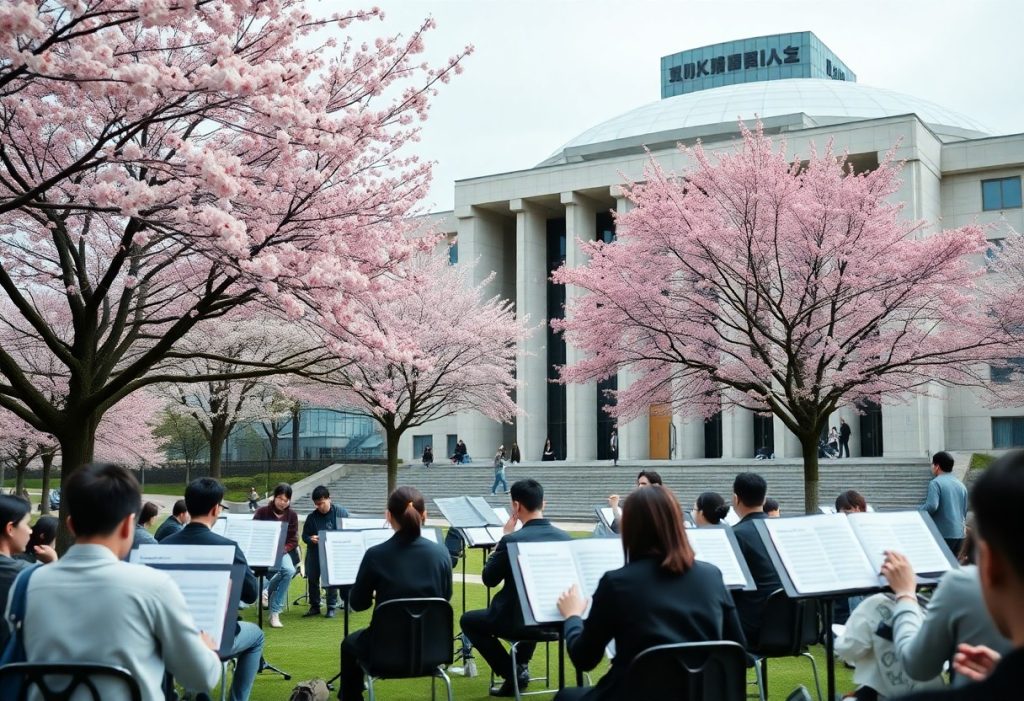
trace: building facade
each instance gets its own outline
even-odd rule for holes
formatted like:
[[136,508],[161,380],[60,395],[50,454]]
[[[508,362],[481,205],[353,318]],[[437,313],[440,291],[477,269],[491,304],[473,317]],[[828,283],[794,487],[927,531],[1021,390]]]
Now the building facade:
[[[1020,183],[1024,170],[1024,133],[997,135],[969,117],[908,95],[856,83],[856,75],[810,31],[739,40],[665,56],[660,63],[662,99],[625,112],[578,135],[532,169],[477,177],[455,182],[455,210],[432,215],[435,224],[456,242],[452,262],[479,260],[474,274],[480,281],[494,270],[493,291],[509,299],[540,328],[520,349],[516,370],[523,386],[515,398],[524,415],[506,426],[471,413],[436,421],[403,437],[401,458],[414,461],[429,443],[438,459],[452,452],[457,435],[477,460],[491,457],[499,444],[518,443],[524,460],[539,460],[545,440],[551,438],[558,459],[581,461],[607,458],[612,422],[603,411],[604,390],[627,386],[631,379],[625,372],[601,384],[559,386],[551,382],[557,365],[575,362],[579,353],[551,331],[547,321],[561,314],[566,298],[580,291],[549,283],[550,273],[564,262],[574,266],[586,262],[576,240],[613,239],[615,223],[611,213],[629,207],[619,188],[622,178],[641,179],[648,149],[667,169],[681,171],[689,166],[675,144],[701,142],[708,152],[735,148],[739,118],[749,123],[759,118],[767,134],[784,135],[790,152],[795,155],[832,140],[837,152],[847,152],[858,171],[874,167],[895,144],[897,158],[905,162],[900,198],[907,219],[928,221],[932,231],[975,223],[991,225],[987,234],[995,248],[1010,228],[1024,232]],[[854,456],[925,456],[937,450],[990,450],[1024,445],[1024,409],[991,409],[974,390],[935,386],[929,395],[902,402],[884,396],[879,406],[839,411],[852,428],[851,450]],[[623,459],[749,458],[763,445],[780,457],[799,457],[800,445],[779,421],[733,407],[708,421],[653,413],[619,427],[619,451]],[[991,380],[1005,382],[1005,374],[996,368]]]

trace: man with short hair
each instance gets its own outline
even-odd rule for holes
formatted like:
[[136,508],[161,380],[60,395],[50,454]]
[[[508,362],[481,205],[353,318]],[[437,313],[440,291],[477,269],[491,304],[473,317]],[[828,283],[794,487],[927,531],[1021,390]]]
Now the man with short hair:
[[[520,690],[525,689],[530,681],[528,665],[537,643],[525,641],[517,646],[517,669],[513,669],[510,655],[503,646],[499,638],[516,640],[524,631],[523,617],[508,555],[508,543],[559,541],[572,540],[568,533],[554,526],[543,516],[544,494],[542,486],[532,478],[515,482],[510,488],[511,516],[503,527],[503,536],[485,565],[482,574],[483,584],[493,588],[504,582],[502,589],[495,594],[488,609],[465,612],[460,621],[461,630],[490,666],[493,672],[505,680],[501,687],[491,690],[491,696],[510,697],[514,695],[512,675],[517,675]],[[517,522],[522,522],[522,529],[515,531]]]
[[[70,474],[61,492],[68,512],[67,526],[77,539],[61,560],[33,572],[27,589],[24,644],[28,663],[93,662],[124,667],[139,684],[144,701],[163,701],[162,685],[165,669],[189,688],[207,690],[217,685],[222,667],[209,636],[197,629],[179,589],[166,572],[122,561],[132,547],[136,516],[142,507],[138,481],[123,467],[110,464],[94,464],[81,467]],[[111,680],[96,680],[101,699],[124,699],[124,684]]]
[[850,456],[849,442],[852,432],[850,427],[844,418],[840,418],[839,441],[839,453],[838,457],[842,458],[843,457],[849,458]]
[[181,530],[189,521],[189,516],[185,500],[181,498],[174,503],[171,515],[167,517],[155,533],[154,537],[157,542],[161,542],[167,537]]
[[764,511],[767,488],[766,481],[756,473],[748,472],[737,475],[734,481],[732,501],[734,510],[741,520],[732,528],[756,586],[756,592],[733,591],[733,596],[747,642],[755,650],[759,639],[763,609],[771,593],[782,587],[781,580],[770,558],[768,551],[755,526],[755,521],[768,518]]
[[934,478],[928,484],[926,499],[919,508],[928,512],[942,537],[954,555],[958,555],[964,539],[968,492],[963,484],[952,472],[954,465],[954,458],[947,452],[941,451],[933,455],[931,470]]
[[[319,485],[312,491],[312,498],[315,508],[306,518],[303,527],[301,538],[306,545],[305,566],[309,604],[310,608],[302,617],[312,617],[320,614],[320,594],[321,572],[319,557],[319,532],[339,529],[338,519],[349,517],[349,512],[343,507],[332,504],[327,486]],[[339,587],[326,587],[327,607],[326,618],[335,617],[338,604]]]
[[[1013,648],[982,681],[949,690],[928,692],[906,697],[907,701],[1004,701],[1021,698],[1024,681],[1024,595],[1024,518],[1020,505],[1024,502],[1024,451],[1018,450],[1003,456],[985,470],[974,485],[971,497],[978,535],[978,572],[985,606],[1000,632],[1012,642]],[[987,648],[961,645],[954,659],[954,667],[958,673],[977,679],[983,676],[997,656]],[[985,615],[985,611],[978,611],[979,616]]]
[[[193,480],[186,489],[184,500],[191,520],[179,532],[166,537],[160,544],[177,545],[229,545],[235,547],[234,564],[243,565],[245,574],[240,598],[243,603],[251,604],[255,602],[259,593],[257,580],[249,568],[244,554],[235,542],[211,530],[220,515],[225,488],[215,479],[204,477]],[[249,698],[255,677],[259,670],[264,642],[264,633],[255,623],[241,622],[236,625],[234,643],[226,658],[236,658],[236,667],[231,686],[229,698],[233,701],[245,701]],[[186,688],[192,688],[179,679]]]

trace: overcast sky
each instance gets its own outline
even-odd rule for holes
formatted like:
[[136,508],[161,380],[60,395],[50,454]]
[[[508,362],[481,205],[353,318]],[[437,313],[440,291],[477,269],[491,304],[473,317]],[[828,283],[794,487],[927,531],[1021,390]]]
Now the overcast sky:
[[811,30],[856,73],[859,83],[905,92],[971,116],[997,133],[1024,133],[1024,3],[1020,0],[860,0],[856,2],[800,1],[508,0],[375,0],[387,14],[384,23],[372,23],[375,33],[410,32],[429,14],[439,25],[427,38],[427,59],[437,64],[470,42],[477,50],[465,63],[465,73],[442,88],[423,131],[420,156],[437,162],[428,211],[451,209],[455,180],[531,168],[585,129],[640,105],[659,99],[659,57],[708,44],[761,35]]

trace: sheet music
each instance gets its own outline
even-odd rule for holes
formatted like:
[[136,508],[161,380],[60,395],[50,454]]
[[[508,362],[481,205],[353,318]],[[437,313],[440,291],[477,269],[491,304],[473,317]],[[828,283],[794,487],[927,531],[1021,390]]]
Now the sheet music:
[[738,514],[730,507],[728,512],[722,520],[730,526],[734,526],[741,520]]
[[349,585],[354,583],[365,551],[364,538],[365,531],[321,531],[320,536],[326,555],[326,566],[322,566],[322,583],[326,586]]
[[[504,525],[510,518],[510,512],[504,507],[494,507],[493,510],[497,516],[500,523],[498,526],[490,526],[486,527],[493,537],[496,532],[497,536],[495,542],[499,541],[504,535],[502,528]],[[520,530],[523,526],[522,522],[517,521],[514,528],[514,532]]]
[[924,520],[926,516],[919,511],[882,513],[861,513],[849,515],[850,524],[875,570],[879,572],[884,562],[884,550],[895,550],[906,556],[917,574],[945,572],[953,568]]
[[694,551],[695,559],[715,565],[722,573],[724,583],[727,587],[734,586],[745,586],[747,582],[730,540],[726,531],[721,528],[692,528],[687,530],[687,537]]
[[764,519],[765,524],[782,561],[797,591],[803,594],[877,587],[879,583],[877,572],[866,557],[845,515],[815,515],[783,519]]
[[539,623],[561,621],[563,618],[557,608],[557,600],[560,594],[574,585],[582,586],[578,579],[577,570],[568,542],[539,542],[537,543],[519,543],[519,562],[527,597],[535,620]]
[[[504,524],[497,513],[483,497],[465,497],[479,515],[484,521],[485,525],[495,525],[500,526]],[[509,519],[506,515],[506,521]]]
[[391,528],[383,529],[377,529],[361,531],[363,538],[364,550],[387,541],[391,539],[395,535],[395,531]]
[[223,536],[238,543],[250,567],[273,567],[277,564],[281,545],[282,523],[277,521],[258,521],[250,519],[227,519]]
[[584,597],[592,597],[602,576],[608,571],[620,568],[625,564],[624,554],[621,543],[617,539],[601,538],[589,538],[569,542],[576,565],[582,593]]
[[353,530],[390,529],[390,525],[388,524],[386,519],[378,518],[342,517],[339,521],[339,527],[343,530]]
[[[231,586],[230,571],[165,570],[177,584],[198,629],[207,633],[213,640],[216,648],[220,648],[224,625],[226,618]],[[212,548],[219,546],[198,546]]]
[[167,544],[143,544],[131,552],[130,562],[142,564],[223,564],[231,565],[234,560],[235,547],[231,545],[189,545]]
[[473,506],[466,497],[453,497],[449,498],[434,499],[435,503],[444,516],[453,527],[461,528],[472,527],[483,527],[489,524],[486,520]]
[[610,528],[615,519],[614,516],[614,510],[610,507],[602,507],[599,509],[601,517],[604,522],[604,524]]
[[837,513],[835,508],[830,506],[819,506],[818,508],[821,513],[829,515]]
[[488,527],[481,527],[477,528],[467,528],[462,530],[468,540],[470,546],[485,545],[493,544],[497,542],[493,537]]

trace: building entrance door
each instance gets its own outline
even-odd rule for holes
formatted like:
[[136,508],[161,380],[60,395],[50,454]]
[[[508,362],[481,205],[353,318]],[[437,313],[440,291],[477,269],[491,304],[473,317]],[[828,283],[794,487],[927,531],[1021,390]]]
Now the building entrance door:
[[666,460],[670,459],[671,417],[668,407],[664,405],[653,405],[649,411],[649,459]]

